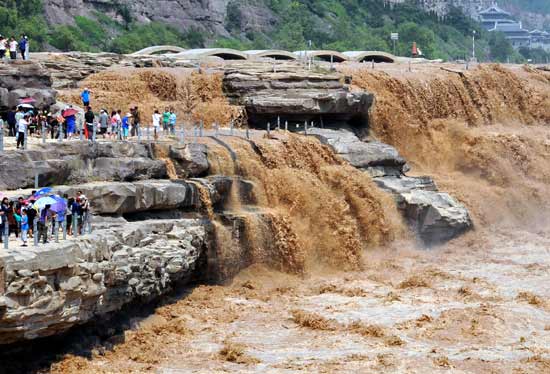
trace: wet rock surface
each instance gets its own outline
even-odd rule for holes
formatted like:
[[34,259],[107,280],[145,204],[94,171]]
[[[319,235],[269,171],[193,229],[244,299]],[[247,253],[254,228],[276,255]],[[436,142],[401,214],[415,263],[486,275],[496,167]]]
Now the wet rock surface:
[[312,128],[308,130],[308,134],[319,138],[322,143],[329,145],[343,158],[355,167],[369,172],[378,186],[384,190],[393,194],[398,205],[409,225],[414,229],[421,240],[428,245],[440,244],[456,237],[472,228],[473,224],[467,209],[447,193],[439,192],[437,186],[430,177],[409,177],[404,174],[409,170],[405,161],[394,147],[380,142],[365,142],[361,140],[349,129],[341,129],[337,130]]
[[176,282],[184,281],[193,275],[201,255],[205,251],[207,230],[202,220],[172,220],[133,223],[109,222],[109,228],[99,229],[92,234],[60,244],[50,244],[36,250],[3,252],[0,258],[5,291],[0,298],[0,344],[4,344],[58,334],[94,318],[121,309],[125,304],[135,301],[145,302],[169,291]]

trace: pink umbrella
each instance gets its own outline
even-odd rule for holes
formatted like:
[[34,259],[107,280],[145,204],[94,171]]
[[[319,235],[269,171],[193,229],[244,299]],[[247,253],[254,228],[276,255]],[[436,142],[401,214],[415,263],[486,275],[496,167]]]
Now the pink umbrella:
[[36,102],[36,100],[30,97],[26,98],[20,99],[20,103],[23,104],[30,104]]
[[63,113],[63,117],[66,117],[64,118],[75,115],[79,112],[77,110],[70,108],[66,110]]

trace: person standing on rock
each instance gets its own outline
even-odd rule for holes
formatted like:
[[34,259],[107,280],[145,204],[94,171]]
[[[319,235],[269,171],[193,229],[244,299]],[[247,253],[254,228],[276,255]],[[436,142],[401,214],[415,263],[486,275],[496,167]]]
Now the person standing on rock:
[[174,110],[172,109],[171,108],[170,114],[169,125],[170,129],[170,133],[173,135],[175,135],[175,131],[177,119],[177,116]]
[[170,111],[168,107],[166,107],[164,112],[163,115],[163,130],[165,134],[168,134],[170,119]]
[[155,109],[154,113],[152,117],[153,122],[154,134],[154,139],[157,140],[158,140],[158,135],[160,131],[160,126],[161,116],[158,110]]
[[8,111],[7,116],[7,121],[9,129],[9,136],[14,137],[16,137],[17,133],[16,128],[17,124],[16,113],[16,108],[14,107]]
[[19,120],[18,125],[18,126],[17,149],[22,148],[22,149],[25,147],[26,133],[29,122],[28,121],[29,115],[24,115],[24,117]]
[[139,135],[140,127],[140,115],[138,107],[137,106],[131,111],[132,115],[132,123],[131,136],[137,136]]
[[26,47],[25,52],[26,60],[29,60],[30,58],[30,44],[27,36],[24,36],[24,37],[26,41]]
[[21,38],[18,44],[19,49],[21,57],[23,60],[27,60],[26,54],[27,48],[27,40],[25,36],[21,36]]
[[131,113],[127,113],[127,115],[123,117],[121,121],[122,137],[123,140],[127,140],[128,139],[129,125],[130,118],[132,117]]
[[48,242],[48,226],[50,225],[52,217],[53,217],[53,213],[51,210],[51,205],[45,205],[40,214],[39,223],[39,234],[38,241],[43,240],[43,244],[47,244]]
[[89,107],[90,105],[90,100],[91,94],[88,88],[85,88],[81,94],[81,96],[82,102],[84,107]]
[[28,209],[24,208],[21,211],[21,239],[23,243],[22,245],[23,247],[27,247],[27,240],[29,228],[29,218],[27,214],[27,210]]
[[16,60],[17,56],[17,50],[18,44],[16,40],[12,37],[9,42],[10,59],[12,60]]
[[105,139],[108,131],[109,121],[109,116],[106,111],[102,108],[99,118],[100,129],[100,133],[103,137]]
[[0,36],[0,59],[3,60],[4,60],[8,46],[8,40],[4,37],[1,34]]
[[90,106],[88,106],[85,115],[85,120],[86,124],[85,129],[85,135],[87,139],[92,139],[94,127],[94,124],[95,116]]
[[[2,243],[4,239],[4,238],[5,228],[8,223],[7,215],[9,208],[9,201],[7,197],[4,197],[0,205],[0,243]],[[9,238],[5,238],[7,241],[8,239]]]

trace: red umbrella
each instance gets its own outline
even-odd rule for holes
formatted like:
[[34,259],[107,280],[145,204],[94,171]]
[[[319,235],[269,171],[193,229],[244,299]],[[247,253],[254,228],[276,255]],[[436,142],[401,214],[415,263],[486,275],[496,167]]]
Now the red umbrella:
[[30,97],[26,98],[20,99],[20,103],[23,104],[30,104],[36,102],[36,100]]
[[72,108],[68,109],[63,112],[63,117],[67,118],[67,117],[75,115],[79,112],[78,111]]

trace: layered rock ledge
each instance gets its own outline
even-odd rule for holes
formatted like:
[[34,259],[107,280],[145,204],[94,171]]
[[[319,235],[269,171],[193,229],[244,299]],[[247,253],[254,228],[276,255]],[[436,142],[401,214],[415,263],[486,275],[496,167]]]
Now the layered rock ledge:
[[174,285],[191,277],[199,265],[199,260],[206,251],[208,226],[204,221],[183,219],[179,220],[127,223],[122,220],[113,221],[89,235],[57,244],[53,243],[42,247],[38,251],[31,249],[26,251],[2,252],[0,259],[0,344],[5,344],[59,334],[74,326],[115,311],[132,302],[147,302],[171,290]]
[[253,127],[264,129],[269,121],[274,127],[278,117],[284,121],[288,121],[291,129],[305,121],[334,126],[339,126],[348,124],[362,126],[368,122],[368,111],[372,104],[374,98],[372,94],[364,92],[351,92],[345,82],[345,77],[338,73],[320,72],[309,71],[298,66],[279,66],[273,70],[268,64],[248,66],[245,70],[241,68],[227,68],[224,73],[223,87],[225,94],[232,104],[242,106],[246,109],[249,124]]

